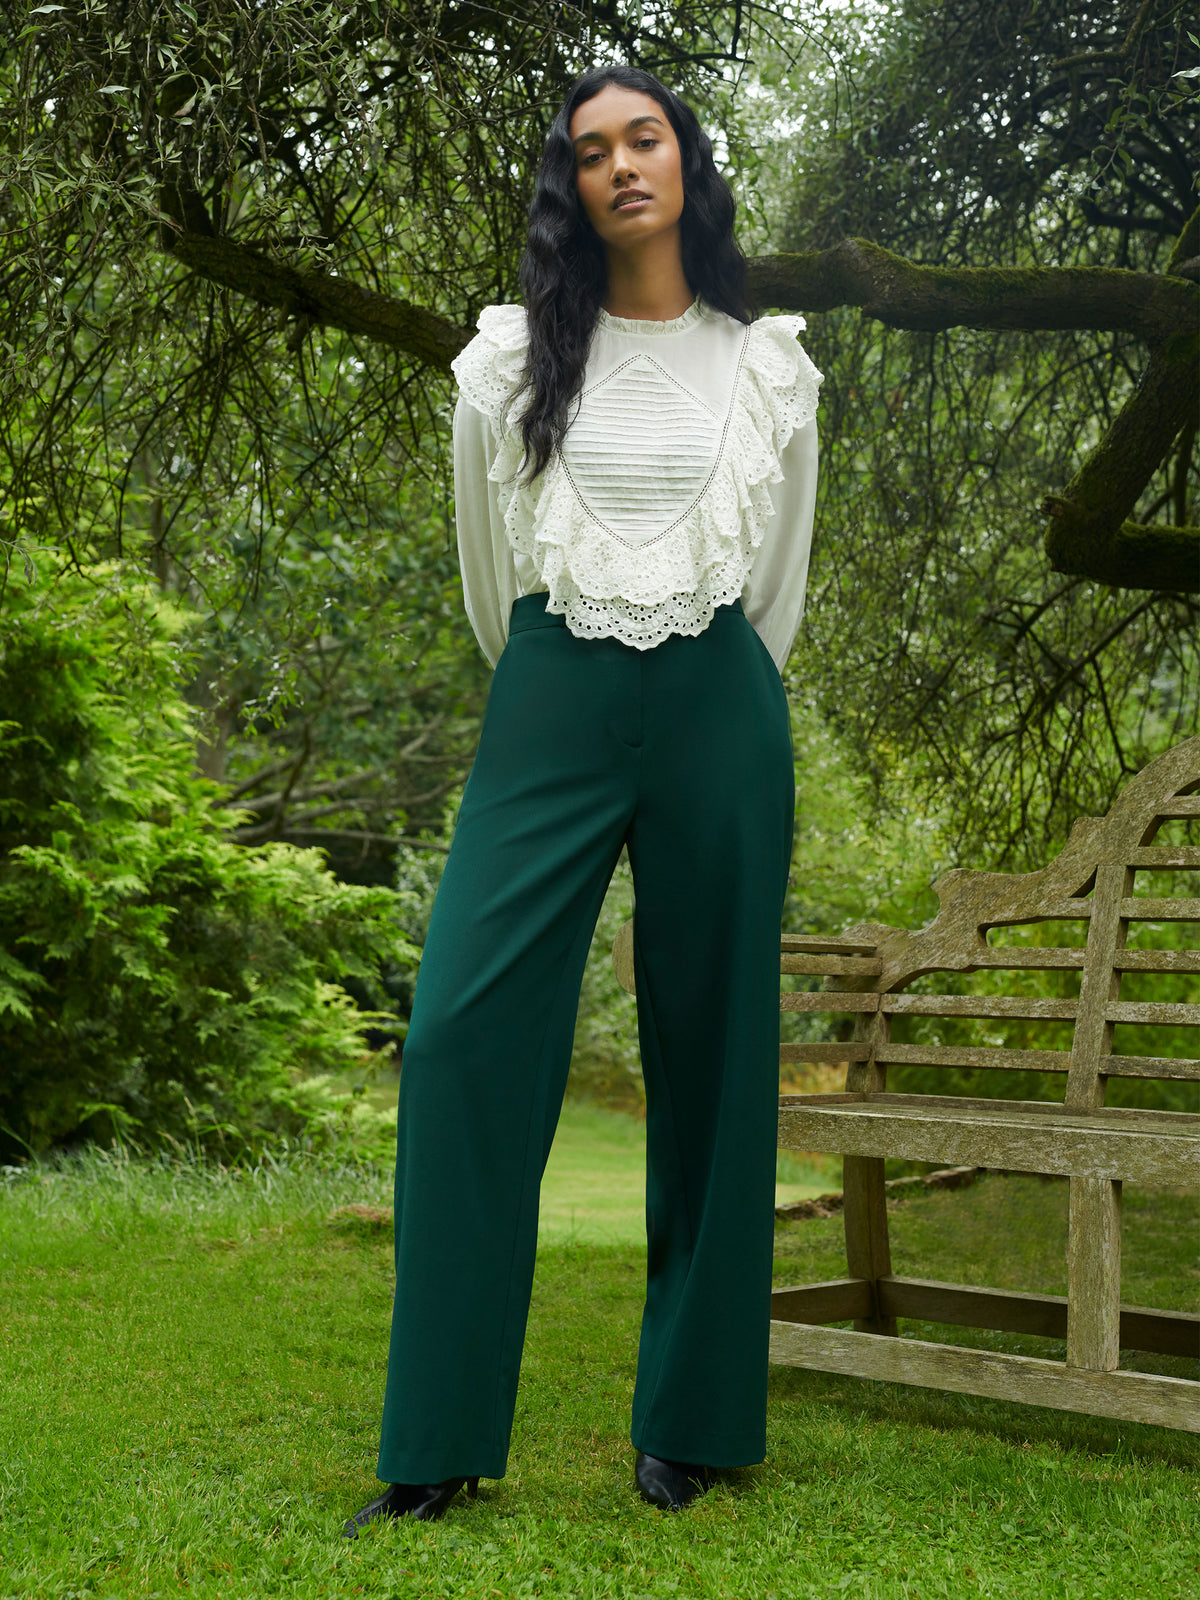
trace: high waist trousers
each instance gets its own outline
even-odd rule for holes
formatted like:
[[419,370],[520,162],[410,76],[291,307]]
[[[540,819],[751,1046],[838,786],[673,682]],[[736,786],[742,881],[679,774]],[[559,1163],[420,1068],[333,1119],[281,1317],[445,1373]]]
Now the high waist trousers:
[[722,607],[699,637],[672,636],[650,651],[575,636],[533,595],[517,600],[424,948],[401,1070],[395,1200],[396,1289],[378,1472],[385,1482],[433,1482],[456,1476],[505,1474],[535,1261],[540,1184],[564,1095],[584,963],[607,884],[622,847],[627,844],[635,888],[634,947],[640,1041],[646,1093],[648,1272],[632,1418],[633,1445],[655,1456],[723,1468],[764,1459],[778,1089],[778,948],[792,833],[794,782],[787,701],[773,661],[737,605]]

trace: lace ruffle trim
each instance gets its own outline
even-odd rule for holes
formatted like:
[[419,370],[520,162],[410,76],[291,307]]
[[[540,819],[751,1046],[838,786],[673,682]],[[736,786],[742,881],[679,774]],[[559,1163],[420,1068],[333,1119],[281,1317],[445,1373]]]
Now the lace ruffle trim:
[[517,552],[528,555],[549,591],[547,610],[565,615],[572,632],[584,637],[613,637],[636,648],[651,648],[673,633],[697,635],[708,625],[716,607],[738,598],[773,511],[770,486],[783,480],[779,457],[794,432],[814,417],[822,376],[796,340],[805,320],[797,315],[764,318],[749,327],[723,450],[706,490],[688,513],[657,539],[633,549],[597,522],[582,504],[561,462],[555,460],[531,486],[519,477],[522,455],[520,433],[503,414],[523,372],[526,338],[524,310],[516,306],[488,307],[479,319],[480,335],[455,359],[454,370],[465,398],[490,417],[499,446],[491,472],[510,543]]
[[504,424],[504,413],[523,376],[528,338],[525,310],[520,305],[496,305],[484,308],[477,321],[478,334],[452,361],[451,368],[463,396],[490,419],[497,438],[501,436]]

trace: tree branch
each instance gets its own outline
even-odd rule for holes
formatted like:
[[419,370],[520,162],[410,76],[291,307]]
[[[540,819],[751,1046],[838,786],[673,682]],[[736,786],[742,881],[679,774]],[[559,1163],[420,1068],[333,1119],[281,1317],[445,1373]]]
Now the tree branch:
[[231,239],[185,231],[167,236],[166,247],[181,263],[203,277],[267,305],[275,306],[294,317],[343,329],[409,355],[419,361],[444,371],[471,335],[432,312],[401,299],[383,295],[334,275],[277,261]]
[[1083,329],[1130,332],[1153,341],[1167,336],[1195,311],[1197,296],[1177,278],[1113,268],[944,268],[917,265],[867,240],[848,239],[822,252],[754,258],[750,263],[750,283],[762,304],[789,310],[818,312],[844,305],[858,305],[865,315],[894,327],[919,331],[940,331],[954,326],[1025,331]]
[[1092,65],[1109,67],[1134,54],[1139,42],[1155,0],[1144,0],[1134,20],[1126,37],[1120,47],[1104,50],[1089,50],[1052,62],[1049,70],[1069,70]]
[[[264,815],[280,806],[289,798],[295,803],[305,803],[318,798],[345,793],[388,774],[391,769],[384,765],[287,793],[282,790],[257,797],[238,806],[236,796],[247,792],[245,783],[218,802],[221,808],[234,808]],[[267,769],[253,781],[267,776],[271,769]],[[276,770],[291,763],[276,763]]]
[[1200,396],[1200,332],[1193,326],[1157,343],[1136,388],[1062,495],[1047,496],[1040,509],[1051,518],[1045,536],[1045,549],[1054,570],[1082,574],[1119,587],[1200,592],[1200,528],[1140,525],[1127,519],[1179,434],[1195,416]]
[[1109,227],[1128,233],[1152,232],[1167,236],[1175,236],[1178,230],[1178,224],[1169,217],[1125,216],[1103,210],[1100,206],[1085,197],[1080,200],[1080,212],[1092,227]]
[[[817,312],[851,304],[889,327],[934,332],[958,326],[1027,331],[1082,329],[1131,332],[1151,342],[1151,359],[1132,397],[1062,496],[1049,496],[1042,507],[1051,518],[1045,548],[1055,569],[1126,587],[1192,592],[1200,587],[1200,530],[1141,526],[1128,521],[1131,511],[1197,404],[1196,313],[1200,292],[1179,270],[1196,226],[1195,217],[1184,229],[1166,275],[1105,268],[948,268],[917,265],[867,240],[847,239],[826,251],[755,258],[750,263],[750,287],[763,304],[783,309]],[[191,270],[298,318],[301,329],[316,321],[361,335],[444,372],[471,335],[432,312],[316,270],[293,267],[225,238],[182,231],[165,237],[169,249]]]
[[[450,845],[418,836],[386,834],[364,830],[343,830],[319,828],[284,829],[275,842],[289,843],[301,847],[319,847],[328,843],[359,845],[365,855],[372,846],[395,850],[403,845],[445,853],[449,852]],[[262,843],[255,830],[234,830],[230,836],[238,843]]]
[[[1193,308],[1197,296],[1178,278],[1111,268],[948,268],[920,266],[868,241],[849,239],[825,251],[754,258],[749,263],[751,288],[763,304],[786,310],[818,312],[846,305],[860,306],[865,315],[894,327],[930,332],[963,325],[986,329],[1128,331],[1153,340],[1168,335]],[[359,334],[443,370],[470,338],[469,332],[420,307],[317,270],[293,267],[227,238],[181,232],[168,238],[168,247],[180,262],[204,277],[292,315]]]

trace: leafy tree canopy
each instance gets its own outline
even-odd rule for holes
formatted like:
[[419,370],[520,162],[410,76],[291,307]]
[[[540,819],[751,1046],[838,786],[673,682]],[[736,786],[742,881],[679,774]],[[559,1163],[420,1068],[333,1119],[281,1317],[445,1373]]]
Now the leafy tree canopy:
[[[339,827],[337,783],[422,827],[463,768],[483,685],[456,630],[446,523],[447,362],[486,301],[510,299],[532,170],[549,117],[570,77],[595,59],[619,56],[651,66],[698,102],[742,195],[764,301],[816,310],[809,336],[825,370],[824,471],[809,643],[796,658],[796,687],[814,686],[874,777],[944,791],[959,809],[963,847],[1018,855],[1082,806],[1103,804],[1117,778],[1194,715],[1194,609],[1179,539],[1194,499],[1194,197],[1181,157],[1195,129],[1197,55],[1178,0],[909,0],[814,13],[791,5],[454,6],[105,0],[32,8],[3,3],[0,265],[8,299],[4,535],[17,548],[58,544],[81,566],[123,553],[187,595],[213,619],[197,697],[212,707],[211,771],[231,729],[241,729],[230,773],[256,805],[255,838],[308,826]],[[1049,509],[1073,577],[1047,574],[1037,503],[1065,483]],[[1081,576],[1080,549],[1100,552],[1132,595]],[[387,705],[370,737],[331,707]],[[395,751],[427,739],[381,780],[383,727]],[[388,831],[366,806],[355,814],[360,833]]]
[[[863,769],[884,784],[902,770],[920,791],[945,793],[960,851],[1023,866],[1039,865],[1080,812],[1105,810],[1122,778],[1195,726],[1200,687],[1194,598],[1154,587],[1131,591],[1047,571],[1031,536],[1046,483],[1065,482],[1138,391],[1146,346],[1126,328],[1079,327],[1041,334],[882,330],[836,309],[809,329],[814,353],[826,371],[821,531],[826,559],[814,563],[815,590],[794,671],[848,735]],[[796,66],[780,65],[778,92],[799,125],[772,218],[773,236],[785,251],[823,251],[848,234],[862,234],[930,264],[1005,261],[1034,271],[1087,271],[1109,262],[1149,275],[1196,257],[1194,172],[1180,156],[1196,140],[1196,50],[1178,5],[911,0],[900,7],[852,9],[835,44],[845,71],[835,95],[813,100],[813,79],[827,74],[811,47]],[[1195,521],[1195,410],[1141,494],[1138,520]]]

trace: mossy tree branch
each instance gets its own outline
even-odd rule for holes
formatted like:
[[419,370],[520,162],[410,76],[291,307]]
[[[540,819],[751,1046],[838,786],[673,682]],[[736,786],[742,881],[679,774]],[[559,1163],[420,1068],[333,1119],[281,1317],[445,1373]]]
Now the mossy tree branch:
[[863,314],[894,328],[936,332],[956,326],[1024,331],[1083,329],[1131,332],[1152,341],[1165,337],[1196,309],[1197,293],[1175,277],[1110,268],[947,268],[920,266],[866,240],[849,239],[823,252],[757,258],[751,262],[751,284],[763,305],[812,313],[846,305],[861,307]]
[[[1200,394],[1198,375],[1200,290],[1187,270],[1194,254],[1195,217],[1180,238],[1166,275],[1102,268],[948,268],[920,266],[868,241],[850,239],[822,252],[756,258],[750,262],[750,285],[762,304],[813,313],[850,305],[888,326],[923,331],[965,327],[1027,331],[1082,329],[1132,332],[1151,344],[1150,360],[1132,396],[1063,494],[1047,496],[1041,510],[1051,518],[1044,543],[1053,568],[1120,587],[1193,592],[1200,590],[1200,528],[1138,525],[1127,519],[1172,444],[1195,415]],[[181,263],[209,279],[295,317],[302,329],[315,322],[337,327],[399,351],[443,372],[471,335],[421,306],[371,291],[333,275],[280,262],[225,237],[173,229],[164,242]]]
[[1200,395],[1200,333],[1194,328],[1181,330],[1157,343],[1132,395],[1061,496],[1047,496],[1040,507],[1050,520],[1045,537],[1045,549],[1055,570],[1092,577],[1115,586],[1193,592],[1200,590],[1200,529],[1168,525],[1146,526],[1127,520],[1153,473],[1158,469],[1173,443],[1195,415]]
[[344,330],[409,355],[421,363],[447,372],[451,361],[471,336],[439,315],[398,297],[384,295],[329,273],[283,263],[226,237],[182,231],[169,237],[168,248],[181,263],[205,278],[266,305],[277,307],[305,325],[319,323]]

